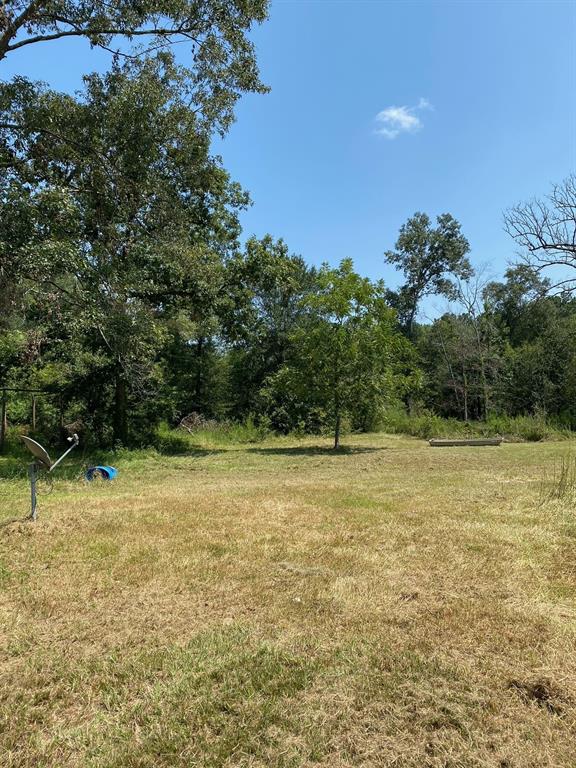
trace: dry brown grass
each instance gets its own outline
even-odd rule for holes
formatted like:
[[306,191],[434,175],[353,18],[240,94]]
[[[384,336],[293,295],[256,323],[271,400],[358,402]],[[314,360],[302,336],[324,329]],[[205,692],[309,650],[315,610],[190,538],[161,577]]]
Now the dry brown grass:
[[[166,458],[143,456],[122,462],[117,482],[99,486],[60,481],[52,495],[43,499],[38,523],[0,528],[1,764],[5,768],[51,766],[104,768],[190,766],[464,768],[576,767],[576,520],[573,509],[559,503],[539,504],[540,479],[564,448],[556,443],[476,449],[431,449],[421,441],[372,434],[347,440],[352,449],[335,455],[315,441],[277,441],[192,457]],[[26,509],[25,484],[12,482],[0,500],[6,518]]]

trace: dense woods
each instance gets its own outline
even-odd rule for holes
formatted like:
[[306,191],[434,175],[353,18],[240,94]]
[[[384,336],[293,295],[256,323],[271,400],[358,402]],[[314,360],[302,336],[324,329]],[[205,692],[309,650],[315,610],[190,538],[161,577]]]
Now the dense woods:
[[[185,415],[201,420],[250,422],[260,429],[288,432],[332,431],[337,447],[341,429],[376,430],[390,408],[480,422],[499,415],[534,415],[576,428],[576,302],[572,293],[576,262],[576,181],[572,176],[554,186],[550,197],[511,210],[505,215],[512,255],[517,244],[526,255],[499,280],[484,280],[468,261],[470,246],[457,220],[447,212],[435,220],[418,212],[402,226],[394,250],[383,253],[382,262],[399,270],[402,283],[396,291],[356,273],[351,258],[336,266],[313,267],[275,234],[243,242],[238,213],[249,204],[249,196],[211,153],[210,136],[229,127],[235,101],[243,91],[264,91],[246,31],[266,16],[265,2],[229,2],[225,13],[214,3],[163,3],[164,27],[154,15],[154,3],[143,3],[133,19],[121,3],[95,4],[92,17],[82,3],[51,3],[49,11],[40,16],[31,4],[17,3],[3,14],[0,56],[24,45],[49,44],[73,32],[115,52],[109,72],[85,76],[83,92],[73,95],[18,77],[0,86],[0,388],[37,390],[38,429],[53,433],[55,426],[73,423],[93,445],[145,445],[154,443],[159,424],[177,425]],[[6,420],[13,427],[30,423],[31,394],[10,392]],[[444,297],[446,312],[431,321],[421,322],[421,303],[430,294]],[[188,40],[192,49],[189,65],[177,65],[169,46],[176,39]],[[147,35],[149,47],[127,54],[128,42]]]

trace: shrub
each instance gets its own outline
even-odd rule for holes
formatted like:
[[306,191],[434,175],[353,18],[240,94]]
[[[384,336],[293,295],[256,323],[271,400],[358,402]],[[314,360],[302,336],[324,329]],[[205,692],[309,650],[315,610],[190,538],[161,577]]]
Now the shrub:
[[572,437],[571,430],[547,420],[540,415],[532,416],[518,416],[514,417],[506,416],[491,417],[484,425],[485,429],[492,434],[500,434],[508,441],[520,441],[535,442],[547,440],[560,440]]
[[492,416],[485,422],[465,422],[454,419],[440,417],[428,411],[412,416],[402,409],[391,409],[385,413],[380,425],[380,430],[394,434],[405,434],[426,439],[433,437],[456,437],[477,436],[488,437],[501,436],[509,442],[524,441],[560,440],[572,437],[573,433],[567,428],[546,420],[541,416]]
[[230,425],[230,422],[226,421],[219,422],[215,419],[205,417],[204,415],[197,412],[193,412],[182,418],[178,426],[178,429],[187,431],[190,435],[200,431],[211,431],[224,428]]
[[470,425],[454,419],[448,419],[442,418],[428,411],[412,416],[402,409],[393,409],[385,412],[381,422],[381,429],[392,434],[405,434],[426,439],[433,437],[457,437],[472,433]]
[[177,429],[172,429],[165,423],[160,423],[151,445],[160,453],[176,455],[190,452],[199,447],[218,445],[251,443],[262,442],[270,433],[269,426],[265,420],[256,421],[251,415],[243,423],[226,420],[219,422],[213,419],[207,419],[199,414],[191,414],[182,421]]
[[231,444],[238,443],[242,444],[247,443],[255,443],[260,442],[266,438],[270,433],[269,427],[265,420],[257,422],[251,415],[243,422],[234,422],[228,421],[217,423],[210,428],[198,429],[192,436],[194,444]]

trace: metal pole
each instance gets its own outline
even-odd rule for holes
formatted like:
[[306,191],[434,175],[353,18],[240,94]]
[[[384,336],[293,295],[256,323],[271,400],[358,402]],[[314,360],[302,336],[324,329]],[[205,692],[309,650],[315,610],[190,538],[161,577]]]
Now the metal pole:
[[37,465],[35,461],[29,465],[30,491],[31,489],[31,512],[30,517],[33,522],[35,522],[37,518],[37,513],[36,509],[37,505],[36,489],[37,471]]
[[54,463],[50,467],[48,471],[52,472],[65,457],[78,445],[79,441],[78,435],[74,434],[69,440],[72,444],[68,450]]
[[37,396],[33,395],[32,400],[32,429],[34,433],[36,430],[36,397]]

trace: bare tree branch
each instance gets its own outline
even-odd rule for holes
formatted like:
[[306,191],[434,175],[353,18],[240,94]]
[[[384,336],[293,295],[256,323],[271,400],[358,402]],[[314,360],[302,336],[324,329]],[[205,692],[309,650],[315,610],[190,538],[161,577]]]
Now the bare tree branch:
[[[516,206],[505,213],[505,229],[525,251],[524,258],[525,263],[538,273],[558,267],[576,271],[576,175],[572,174],[561,183],[553,185],[551,193],[542,200],[535,200]],[[565,275],[556,282],[554,286],[565,286],[572,281],[576,282],[576,277],[566,279]]]

